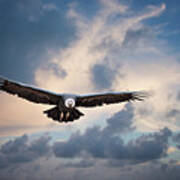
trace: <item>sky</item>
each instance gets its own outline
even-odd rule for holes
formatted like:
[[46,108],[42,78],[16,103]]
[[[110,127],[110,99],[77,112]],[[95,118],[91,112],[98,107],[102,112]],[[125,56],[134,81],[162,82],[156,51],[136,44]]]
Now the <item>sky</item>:
[[43,115],[43,111],[52,106],[46,105],[38,105],[7,94],[3,92],[0,93],[0,179],[7,180],[49,179],[74,180],[88,179],[137,180],[146,179],[157,180],[176,180],[180,178],[180,58],[179,50],[180,44],[180,24],[178,18],[180,14],[180,2],[176,0],[93,0],[60,0],[0,0],[0,75],[7,78],[59,93],[66,93],[85,94],[107,92],[136,91],[143,90],[151,92],[151,96],[143,102],[131,102],[94,108],[83,108],[79,109],[86,115],[72,123],[57,123]]

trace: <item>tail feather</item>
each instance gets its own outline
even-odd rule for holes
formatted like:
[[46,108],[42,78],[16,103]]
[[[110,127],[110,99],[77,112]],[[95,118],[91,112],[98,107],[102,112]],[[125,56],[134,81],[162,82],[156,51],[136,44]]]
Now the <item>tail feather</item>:
[[48,115],[47,116],[47,117],[52,118],[54,120],[58,120],[60,115],[59,114],[58,108],[56,107],[53,108],[45,111],[43,112]]
[[46,113],[48,117],[51,118],[56,121],[61,122],[66,122],[73,121],[78,119],[85,114],[82,113],[78,110],[74,108],[72,109],[68,109],[62,110],[60,111],[57,106],[53,108],[48,110],[44,111],[45,115]]

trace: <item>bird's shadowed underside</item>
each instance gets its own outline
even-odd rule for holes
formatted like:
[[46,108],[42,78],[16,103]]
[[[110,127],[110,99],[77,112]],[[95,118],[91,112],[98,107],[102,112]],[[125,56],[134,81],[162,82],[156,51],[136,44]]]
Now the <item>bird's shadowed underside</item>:
[[44,111],[44,114],[47,114],[47,117],[51,118],[56,121],[61,122],[66,122],[73,121],[78,119],[82,116],[84,115],[84,114],[80,112],[80,111],[75,108],[63,108],[63,110],[58,110],[60,109],[56,106],[57,107],[54,107],[48,110]]

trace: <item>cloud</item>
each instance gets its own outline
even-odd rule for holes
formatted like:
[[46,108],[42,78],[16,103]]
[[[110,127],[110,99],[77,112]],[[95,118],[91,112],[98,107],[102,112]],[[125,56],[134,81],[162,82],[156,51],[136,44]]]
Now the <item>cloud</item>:
[[[123,143],[124,143],[122,139],[121,138],[113,137],[113,134],[115,134],[119,132],[124,133],[122,132],[127,132],[128,130],[132,130],[131,126],[133,115],[133,108],[129,105],[128,104],[127,108],[114,115],[113,117],[107,120],[107,125],[102,131],[100,127],[94,126],[96,127],[89,128],[82,134],[79,132],[72,134],[70,139],[66,142],[58,142],[54,144],[53,148],[54,152],[57,157],[62,157],[67,158],[81,156],[83,151],[85,151],[94,157],[98,157],[105,158],[112,155],[111,148],[113,145],[115,146],[119,144],[119,146],[117,150],[117,146],[115,149],[118,151],[121,147],[123,151],[124,150]],[[112,128],[115,127],[116,125],[116,128]]]
[[[56,49],[47,55],[43,61],[37,65],[34,74],[34,80],[37,86],[51,91],[81,94],[97,92],[103,92],[108,90],[115,91],[125,91],[146,90],[153,89],[156,94],[145,102],[137,103],[133,104],[135,109],[134,120],[138,131],[154,131],[159,130],[159,127],[164,127],[168,126],[171,130],[177,130],[179,127],[176,118],[175,122],[170,118],[168,119],[166,115],[169,108],[174,109],[174,106],[179,107],[179,103],[174,98],[168,99],[169,92],[178,90],[174,86],[178,87],[179,71],[179,64],[176,56],[171,55],[167,52],[168,46],[157,37],[157,28],[148,26],[148,23],[143,23],[148,19],[160,16],[166,9],[165,3],[158,6],[148,6],[137,12],[132,10],[130,6],[122,4],[118,1],[100,1],[100,7],[92,17],[86,16],[78,9],[78,5],[71,5],[65,14],[68,19],[64,19],[64,16],[59,16],[62,18],[63,26],[56,21],[59,10],[45,12],[38,21],[39,25],[37,29],[33,22],[35,30],[30,32],[39,32],[44,26],[49,28],[43,28],[44,33],[36,34],[31,34],[33,38],[27,33],[25,37],[31,38],[30,47],[34,46],[34,42],[40,42],[40,44],[36,43],[38,47],[31,57],[40,52],[42,47],[49,51]],[[110,107],[102,107],[101,111],[95,110],[84,110],[86,116],[76,123],[74,127],[84,130],[87,127],[97,123],[97,120],[105,121],[105,117],[109,117],[120,110],[123,106],[113,105]],[[40,114],[32,118],[30,116],[36,112],[41,113],[38,109],[40,107],[26,106],[22,103],[16,110],[17,117],[14,117],[14,121],[25,126],[24,118],[26,114],[27,122],[31,125],[37,123],[41,124],[50,120]],[[0,106],[5,109],[2,117],[7,119],[7,106],[13,110],[14,105],[10,99],[10,104],[7,99]],[[64,37],[70,37],[64,29],[72,31],[76,36],[72,36],[65,47],[59,42],[64,40]],[[13,121],[9,119],[5,125],[11,126]],[[62,31],[66,34],[62,34],[62,39],[58,34]],[[9,111],[8,119],[14,115]],[[25,112],[18,111],[23,106]],[[28,42],[24,38],[21,42]],[[24,59],[21,57],[15,56],[19,59]],[[3,99],[8,97],[3,95]],[[71,27],[75,25],[76,29]],[[143,114],[139,112],[148,112]],[[21,119],[21,113],[24,115]],[[36,122],[30,119],[36,119]],[[21,101],[17,100],[15,103]]]
[[127,106],[127,108],[116,114],[111,118],[107,120],[107,125],[104,129],[100,129],[100,127],[95,127],[87,129],[84,134],[77,133],[73,134],[69,140],[64,142],[58,142],[54,144],[53,149],[56,157],[70,158],[81,157],[83,153],[88,154],[94,158],[111,159],[119,160],[123,160],[130,163],[136,163],[150,161],[154,159],[158,159],[162,157],[166,157],[166,153],[168,148],[168,138],[171,137],[172,133],[167,127],[155,133],[147,135],[143,135],[135,139],[133,139],[125,143],[124,139],[120,136],[117,136],[117,134],[124,134],[124,132],[133,132],[132,123],[133,115],[134,111],[132,106]]
[[[34,43],[32,43],[25,38],[16,37],[21,41],[30,42],[17,47],[22,50],[19,54],[27,55],[27,48],[37,45],[37,52],[43,47],[53,49],[57,43],[56,53],[50,53],[35,70],[35,81],[38,86],[59,92],[87,93],[108,90],[116,91],[150,89],[154,90],[154,95],[145,102],[107,106],[101,108],[90,109],[84,119],[69,125],[55,124],[63,138],[52,143],[51,138],[47,135],[31,140],[29,136],[24,135],[1,145],[0,150],[0,175],[2,179],[59,179],[60,176],[62,180],[71,179],[110,179],[115,180],[121,178],[125,180],[158,179],[170,179],[175,180],[180,178],[179,162],[170,160],[170,155],[177,148],[173,148],[169,142],[170,137],[179,146],[179,134],[175,135],[171,134],[179,128],[178,122],[179,94],[179,64],[175,55],[170,55],[168,45],[157,37],[156,27],[149,26],[145,21],[151,18],[159,16],[167,8],[164,4],[157,6],[149,6],[137,12],[133,11],[130,6],[124,5],[115,0],[111,1],[100,0],[101,6],[90,18],[79,11],[78,6],[71,5],[67,13],[68,23],[76,24],[76,37],[64,48],[60,47],[59,38],[56,39],[57,35],[62,27],[57,20],[57,8],[52,4],[38,5],[38,0],[35,8],[35,2],[23,1],[30,4],[30,9],[24,18],[38,31],[35,27],[39,22],[41,27],[48,27],[44,33],[36,33],[35,40],[39,39],[38,43],[28,34],[20,36],[31,38]],[[36,131],[35,127],[47,128],[49,120],[39,113],[46,107],[35,105],[2,93],[0,102],[1,114],[1,128],[6,135],[13,131],[16,135],[19,129],[28,133],[29,127]],[[65,139],[61,131],[72,134],[69,139]],[[59,27],[55,34],[50,30],[58,28],[55,24]],[[58,41],[48,41],[49,37]],[[2,45],[10,46],[3,41]],[[12,24],[11,29],[17,30]],[[46,37],[42,44],[39,42]],[[36,51],[32,51],[32,58]],[[23,58],[17,54],[16,58]],[[21,14],[26,13],[22,9]],[[15,52],[19,49],[11,50]],[[48,25],[45,20],[48,19]]]
[[171,154],[177,151],[178,149],[177,148],[172,146],[173,147],[169,147],[167,150],[167,154]]
[[[135,25],[137,25],[142,20],[151,17],[153,13],[155,17],[157,15],[164,10],[162,7],[158,8],[154,8],[150,13],[146,12],[141,15],[130,18],[125,19],[126,23],[122,23],[117,19],[116,25],[109,20],[109,16],[123,13],[120,9],[121,9],[122,5],[114,1],[110,3],[103,1],[106,6],[100,10],[96,16],[90,21],[76,12],[73,6],[71,8],[69,12],[69,18],[71,17],[75,18],[77,26],[77,36],[78,38],[71,42],[67,48],[60,50],[60,54],[54,59],[54,58],[48,63],[56,63],[58,67],[62,67],[66,72],[70,72],[66,78],[61,81],[61,86],[56,85],[55,89],[60,90],[63,86],[63,90],[81,92],[89,90],[90,92],[92,88],[90,88],[89,83],[91,84],[91,73],[88,72],[95,66],[96,68],[96,64],[101,64],[105,58],[108,54],[111,47],[112,43],[117,45],[121,46],[123,40],[126,32]],[[38,84],[46,87],[45,83],[41,83],[41,77],[43,78],[45,76],[43,68],[40,67],[36,73],[36,80]],[[108,63],[109,67],[118,65],[114,62],[114,58],[111,53]],[[102,44],[105,40],[111,42],[106,49],[102,49],[96,48],[99,46],[102,48]],[[52,81],[56,79],[56,76],[50,76],[47,80]],[[83,84],[78,81],[79,77],[80,78],[87,84]],[[113,8],[107,14],[105,10],[109,9],[109,6]],[[79,64],[81,64],[81,68],[79,68]],[[104,67],[106,68],[110,69],[112,68]],[[83,77],[81,76],[83,73]],[[74,12],[76,15],[75,17]]]
[[[153,33],[149,32],[150,30],[149,28],[143,27],[139,29],[131,29],[127,30],[125,37],[122,43],[122,48],[126,48],[124,49],[130,48],[134,49],[138,47],[138,45],[140,45],[144,42],[142,41],[147,41],[149,40],[149,36],[153,35],[151,34]],[[133,45],[136,44],[136,46]]]
[[[137,179],[142,179],[145,177],[153,179],[156,179],[156,175],[152,178],[152,172],[157,171],[159,175],[163,177],[164,173],[170,178],[174,179],[179,176],[179,171],[176,171],[179,166],[175,161],[171,162],[168,156],[174,150],[169,144],[169,138],[173,137],[172,131],[167,128],[165,128],[153,133],[140,134],[134,138],[126,139],[128,137],[134,136],[136,132],[133,121],[135,110],[131,104],[127,104],[125,108],[108,119],[104,128],[96,127],[89,128],[83,133],[77,132],[72,134],[70,138],[66,140],[56,141],[51,141],[50,136],[46,134],[38,138],[30,140],[30,136],[24,135],[13,140],[8,141],[1,146],[0,151],[0,176],[6,178],[15,176],[18,179],[26,176],[35,179],[41,177],[57,179],[61,176],[62,179],[72,179],[76,176],[78,179],[82,179],[89,174],[88,178],[99,179],[111,177],[117,180],[120,176],[127,180],[132,175],[138,174]],[[161,163],[161,158],[168,158],[166,164]],[[92,174],[96,174],[95,178]],[[99,171],[103,172],[105,173],[99,173]]]
[[14,140],[11,140],[2,145],[0,149],[0,158],[2,161],[0,162],[0,166],[1,168],[5,168],[14,164],[24,163],[31,162],[43,156],[45,156],[49,153],[50,149],[49,143],[50,139],[51,138],[47,136],[41,137],[40,138],[33,141],[34,142],[29,142],[29,139],[27,135],[24,135]]
[[[56,50],[67,45],[68,42],[73,38],[75,33],[73,25],[68,22],[64,14],[65,9],[67,8],[67,4],[61,2],[56,4],[50,3],[40,0],[19,0],[15,1],[7,0],[2,0],[0,10],[0,18],[1,24],[0,35],[1,39],[0,48],[0,58],[2,59],[0,68],[1,74],[10,78],[21,81],[26,82],[34,82],[33,74],[36,68],[39,64],[41,62],[49,59]],[[57,9],[55,9],[56,5],[57,5]]]
[[[52,158],[54,157],[50,157],[45,160],[45,159],[37,161],[38,159],[33,162],[26,163],[22,163],[13,167],[9,166],[6,168],[0,168],[0,172],[1,178],[6,179],[22,179],[25,177],[28,179],[32,178],[36,180],[37,179],[59,179],[60,176],[62,180],[72,179],[76,178],[81,180],[85,178],[90,179],[110,179],[116,180],[120,177],[125,180],[138,179],[143,180],[144,178],[148,180],[165,179],[170,179],[175,180],[179,178],[180,176],[179,170],[180,166],[179,167],[178,161],[173,161],[169,160],[168,162],[164,163],[157,160],[139,164],[135,164],[127,165],[129,164],[120,165],[124,161],[114,161],[108,162],[97,159],[95,161],[90,159],[86,159],[82,161],[78,160],[74,162],[72,160],[68,162],[64,162],[64,160],[60,159],[57,164],[57,159]],[[2,159],[0,155],[1,161]]]
[[104,64],[95,64],[92,68],[92,79],[95,89],[99,90],[110,89],[113,83],[114,77],[115,79],[116,72],[117,71],[115,71]]
[[65,165],[61,165],[58,167],[56,167],[60,169],[61,168],[84,168],[82,169],[87,168],[89,168],[94,166],[95,164],[95,160],[89,160],[91,159],[86,160],[88,159],[84,159],[77,162],[73,162],[73,161],[63,164]]
[[48,12],[57,10],[57,8],[55,4],[51,3],[45,3],[41,0],[18,0],[17,3],[18,10],[24,15],[26,15],[29,21],[34,22],[38,21],[41,15],[42,17],[46,11]]
[[[78,132],[73,133],[69,139],[61,141],[57,141],[50,143],[51,138],[47,135],[44,135],[31,141],[27,135],[24,135],[13,140],[8,141],[1,146],[0,151],[1,164],[1,168],[5,168],[14,164],[33,162],[36,160],[46,157],[52,158],[53,156],[57,158],[63,159],[71,159],[71,161],[67,163],[67,166],[81,167],[85,166],[86,167],[93,166],[96,160],[100,159],[103,160],[109,160],[109,162],[120,161],[124,164],[134,164],[139,163],[146,162],[159,159],[167,156],[168,149],[169,147],[168,143],[168,139],[172,136],[172,132],[167,128],[165,128],[157,132],[141,135],[138,137],[127,140],[125,135],[132,135],[135,133],[135,129],[133,126],[133,119],[134,109],[131,104],[127,104],[125,109],[117,113],[112,117],[107,120],[107,125],[103,128],[96,126],[88,129],[83,133]],[[90,163],[83,164],[86,159]],[[76,157],[80,159],[80,161],[76,161]]]
[[[164,103],[168,89],[170,83],[176,83],[178,78],[177,71],[175,67],[179,66],[175,58],[167,56],[164,46],[156,36],[158,30],[143,23],[145,20],[154,17],[158,17],[166,8],[165,4],[158,6],[149,6],[137,13],[132,11],[129,6],[125,5],[116,1],[109,2],[105,1],[100,1],[102,5],[92,18],[87,17],[89,16],[82,15],[76,6],[72,5],[67,14],[68,18],[76,24],[76,37],[66,48],[62,48],[56,55],[47,62],[48,66],[54,63],[59,70],[63,69],[66,73],[65,77],[61,78],[50,70],[45,69],[40,65],[35,74],[35,81],[40,87],[47,88],[51,88],[51,90],[59,92],[68,92],[78,94],[83,94],[95,92],[103,92],[108,90],[115,91],[137,90],[152,89],[156,92],[160,92],[166,88],[163,98],[162,98],[160,93],[156,94],[149,103],[142,103],[142,106],[136,104],[137,112],[142,108],[150,109],[154,112],[152,115],[148,114],[147,115],[148,122],[138,121],[140,114],[137,114],[135,119],[138,130],[147,131],[158,130],[159,126],[165,127],[168,125],[172,129],[177,129],[177,126],[167,121],[162,123],[163,117],[159,117],[166,109],[168,103]],[[119,110],[118,106],[111,106],[112,108],[108,110],[108,108],[102,108],[98,115],[102,116],[105,113],[113,114]],[[91,117],[95,115],[91,113],[91,116],[85,116],[86,122],[96,122]],[[82,127],[87,127],[85,123],[82,121],[78,124]],[[170,78],[172,73],[177,74],[176,78]],[[170,62],[170,58],[173,63],[170,64],[172,68],[167,70]],[[157,124],[153,123],[159,119]],[[146,70],[148,66],[148,71]]]
[[180,133],[177,133],[177,134],[172,137],[174,138],[172,138],[174,142],[175,142],[178,149],[180,149]]
[[25,133],[30,133],[44,129],[50,123],[42,116],[44,116],[42,113],[45,108],[47,108],[46,106],[33,104],[20,98],[3,93],[2,92],[1,97],[0,105],[1,109],[0,116],[1,120],[0,124],[1,128],[0,135],[3,136],[17,135],[21,135]]
[[180,142],[180,133],[177,133],[173,138],[174,141],[176,142]]
[[135,129],[135,127],[133,125],[134,109],[130,103],[126,105],[124,109],[116,113],[111,117],[108,119],[107,120],[107,125],[104,129],[103,132],[108,135],[108,134],[125,133],[123,134],[134,131]]

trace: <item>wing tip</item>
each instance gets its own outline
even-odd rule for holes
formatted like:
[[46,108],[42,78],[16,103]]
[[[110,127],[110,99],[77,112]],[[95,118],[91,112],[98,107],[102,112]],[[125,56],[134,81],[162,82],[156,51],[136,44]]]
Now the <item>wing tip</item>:
[[151,95],[151,93],[147,91],[138,91],[133,93],[132,92],[133,99],[131,100],[135,100],[144,101],[147,97],[148,99]]

